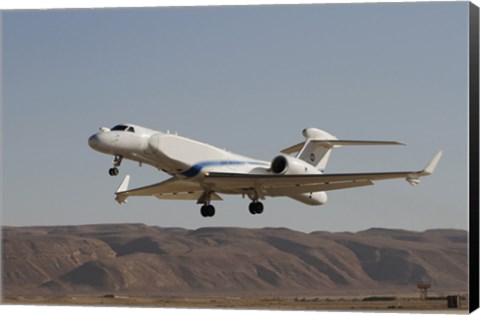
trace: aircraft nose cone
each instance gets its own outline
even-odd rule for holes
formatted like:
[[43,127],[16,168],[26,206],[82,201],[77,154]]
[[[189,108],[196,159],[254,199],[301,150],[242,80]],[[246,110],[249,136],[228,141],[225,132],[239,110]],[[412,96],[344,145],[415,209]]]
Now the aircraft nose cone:
[[95,148],[98,147],[99,143],[99,139],[97,134],[94,135],[93,135],[88,139],[88,143],[91,148]]

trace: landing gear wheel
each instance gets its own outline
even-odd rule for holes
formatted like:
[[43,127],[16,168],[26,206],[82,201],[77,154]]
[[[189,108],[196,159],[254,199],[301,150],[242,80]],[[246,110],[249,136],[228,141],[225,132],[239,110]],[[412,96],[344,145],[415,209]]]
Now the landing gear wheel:
[[118,167],[120,166],[123,159],[123,157],[121,156],[115,155],[113,162],[112,161],[113,167],[109,169],[109,175],[112,176],[117,176],[119,173]]
[[118,168],[114,167],[115,168],[110,168],[109,171],[109,175],[112,176],[116,176],[120,173],[119,172]]
[[253,202],[249,204],[249,212],[253,215],[257,214],[256,213],[255,208],[255,203]]
[[203,217],[207,217],[206,206],[204,206],[206,205],[202,206],[200,210],[201,214]]
[[201,207],[201,215],[204,217],[213,217],[215,213],[215,208],[211,205],[205,205]]
[[209,217],[213,217],[215,213],[215,209],[212,205],[208,205],[207,208],[208,215]]
[[263,204],[260,202],[251,202],[249,206],[249,212],[254,215],[255,214],[259,214],[263,213],[263,208],[264,210]]
[[262,214],[264,209],[263,204],[261,202],[257,202],[256,205],[256,213],[258,214]]

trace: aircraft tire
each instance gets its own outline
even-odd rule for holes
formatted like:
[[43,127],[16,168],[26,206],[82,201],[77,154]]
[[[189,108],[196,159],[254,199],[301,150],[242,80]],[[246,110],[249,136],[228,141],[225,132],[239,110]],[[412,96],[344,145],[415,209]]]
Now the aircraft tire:
[[257,202],[256,205],[256,213],[259,214],[263,213],[264,208],[262,203],[261,202]]
[[253,202],[252,201],[249,205],[249,212],[253,215],[255,215],[256,214],[255,203]]
[[263,213],[264,208],[262,203],[260,202],[251,202],[249,205],[249,211],[252,215],[259,214]]
[[109,175],[112,176],[116,176],[120,173],[119,172],[118,168],[110,168],[109,171]]
[[203,217],[213,217],[215,213],[215,208],[211,205],[203,205],[200,210]]
[[203,217],[207,217],[208,215],[206,208],[208,206],[203,205],[205,206],[202,206],[200,210],[201,214]]
[[206,208],[207,210],[208,217],[213,217],[215,213],[215,209],[212,205],[208,205]]

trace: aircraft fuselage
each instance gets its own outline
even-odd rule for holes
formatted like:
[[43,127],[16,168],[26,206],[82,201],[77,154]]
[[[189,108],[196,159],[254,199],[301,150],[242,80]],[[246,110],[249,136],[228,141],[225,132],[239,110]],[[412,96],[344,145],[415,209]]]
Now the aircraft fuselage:
[[205,173],[214,168],[216,172],[220,171],[240,173],[249,172],[256,168],[259,172],[268,170],[270,166],[269,162],[253,159],[226,151],[216,147],[174,134],[160,132],[129,124],[133,128],[134,132],[104,129],[89,138],[89,145],[94,149],[105,154],[121,156],[127,159],[150,165],[173,176],[190,177]]

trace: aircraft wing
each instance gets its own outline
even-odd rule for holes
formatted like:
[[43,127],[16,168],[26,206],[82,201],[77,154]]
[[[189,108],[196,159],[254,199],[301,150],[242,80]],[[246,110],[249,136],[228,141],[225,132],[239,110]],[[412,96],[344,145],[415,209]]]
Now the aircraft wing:
[[[373,181],[400,178],[404,178],[412,185],[418,184],[420,177],[432,174],[442,155],[441,150],[426,167],[419,171],[364,173],[322,174],[296,174],[290,175],[225,173],[215,172],[207,173],[204,178],[199,181],[188,179],[171,178],[165,181],[151,185],[129,190],[128,187],[130,176],[126,176],[116,192],[116,201],[124,204],[129,196],[154,196],[160,199],[183,200],[197,200],[197,203],[202,203],[206,197],[206,193],[202,185],[206,185],[212,188],[212,191],[219,190],[228,190],[232,191],[239,190],[260,189],[270,196],[286,196],[294,194],[321,191],[326,191],[373,185]],[[211,193],[210,200],[223,200],[217,193]]]
[[[116,201],[120,203],[125,203],[127,198],[130,196],[154,196],[159,199],[178,200],[199,200],[204,193],[204,191],[198,182],[193,182],[193,181],[174,178],[171,178],[165,181],[151,185],[128,190],[128,186],[130,178],[128,174],[119,187],[116,192]],[[217,194],[211,194],[211,200],[222,200],[222,198]]]
[[234,189],[256,189],[261,188],[269,194],[273,196],[286,195],[298,193],[333,190],[372,185],[373,181],[400,178],[405,178],[410,184],[414,185],[418,184],[420,176],[427,176],[432,174],[442,154],[441,150],[428,165],[423,170],[417,171],[391,172],[369,173],[320,174],[295,174],[289,175],[267,174],[249,174],[227,173],[208,173],[205,177],[204,182],[213,186],[226,187]]

